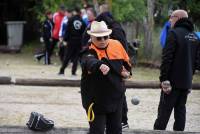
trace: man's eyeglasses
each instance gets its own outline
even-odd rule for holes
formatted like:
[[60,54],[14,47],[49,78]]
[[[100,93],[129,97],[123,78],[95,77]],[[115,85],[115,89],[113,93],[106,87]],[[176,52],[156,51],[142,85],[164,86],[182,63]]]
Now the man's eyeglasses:
[[175,18],[179,16],[172,15],[174,16],[170,16],[170,18]]
[[110,37],[108,36],[105,36],[101,37],[96,37],[97,41],[101,41],[102,39],[106,40]]

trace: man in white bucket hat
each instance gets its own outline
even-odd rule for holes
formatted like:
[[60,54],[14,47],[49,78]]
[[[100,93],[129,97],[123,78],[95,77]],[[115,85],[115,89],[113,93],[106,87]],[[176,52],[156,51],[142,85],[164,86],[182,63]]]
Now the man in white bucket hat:
[[123,79],[129,77],[131,73],[131,66],[128,55],[120,42],[116,40],[109,39],[109,35],[111,34],[112,30],[108,28],[104,21],[99,22],[93,21],[91,25],[91,29],[87,31],[90,36],[92,42],[89,46],[89,48],[85,50],[82,54],[81,59],[82,75],[81,82],[81,89],[82,103],[87,113],[88,119],[90,126],[90,134],[103,134],[106,126],[106,134],[121,134],[122,132],[121,122],[122,118],[122,106],[124,99],[123,99],[125,91],[125,85]]

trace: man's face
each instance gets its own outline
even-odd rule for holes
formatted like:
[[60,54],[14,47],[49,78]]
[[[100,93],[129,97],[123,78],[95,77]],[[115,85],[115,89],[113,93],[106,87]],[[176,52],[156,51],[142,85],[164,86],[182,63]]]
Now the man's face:
[[61,9],[60,12],[61,14],[65,15],[65,10]]
[[71,17],[71,13],[67,11],[65,11],[65,17],[66,15],[69,19]]
[[95,17],[93,13],[91,12],[93,11],[87,10],[87,12],[86,12],[88,17],[88,21],[89,19],[91,21],[95,19]]
[[53,14],[51,13],[47,15],[48,19],[53,19]]
[[176,23],[179,18],[177,14],[172,14],[170,17],[169,22],[170,20],[171,26],[173,28],[175,23]]
[[99,37],[91,36],[91,39],[94,44],[97,48],[103,48],[107,47],[108,43],[109,36],[105,36]]

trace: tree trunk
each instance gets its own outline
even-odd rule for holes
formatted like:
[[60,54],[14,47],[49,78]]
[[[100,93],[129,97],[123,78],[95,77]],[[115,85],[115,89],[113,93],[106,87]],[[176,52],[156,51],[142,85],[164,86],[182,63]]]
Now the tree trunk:
[[136,29],[135,32],[135,38],[138,39],[139,37],[139,31],[140,25],[138,21],[136,21],[135,28]]
[[147,0],[148,15],[146,19],[144,21],[144,33],[145,31],[144,36],[144,52],[145,58],[150,59],[152,55],[153,45],[152,39],[153,35],[154,17],[153,19],[154,8],[154,4],[155,0]]

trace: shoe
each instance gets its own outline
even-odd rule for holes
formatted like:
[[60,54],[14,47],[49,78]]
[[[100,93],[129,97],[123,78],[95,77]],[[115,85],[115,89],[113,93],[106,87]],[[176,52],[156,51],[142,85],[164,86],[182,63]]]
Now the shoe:
[[128,129],[129,127],[128,123],[127,122],[125,123],[121,123],[122,127],[122,129]]
[[51,65],[51,63],[44,63],[44,65]]
[[71,77],[72,78],[77,78],[77,75],[76,74],[72,74]]
[[70,76],[74,77],[78,75],[77,74],[73,74]]
[[72,74],[70,78],[72,80],[77,80],[78,78],[79,77],[75,74]]
[[45,54],[36,54],[35,53],[34,58],[39,62],[44,55]]
[[33,57],[35,58],[37,62],[40,62],[41,58],[42,57],[36,56]]
[[58,74],[59,75],[64,75],[64,71],[60,70]]

